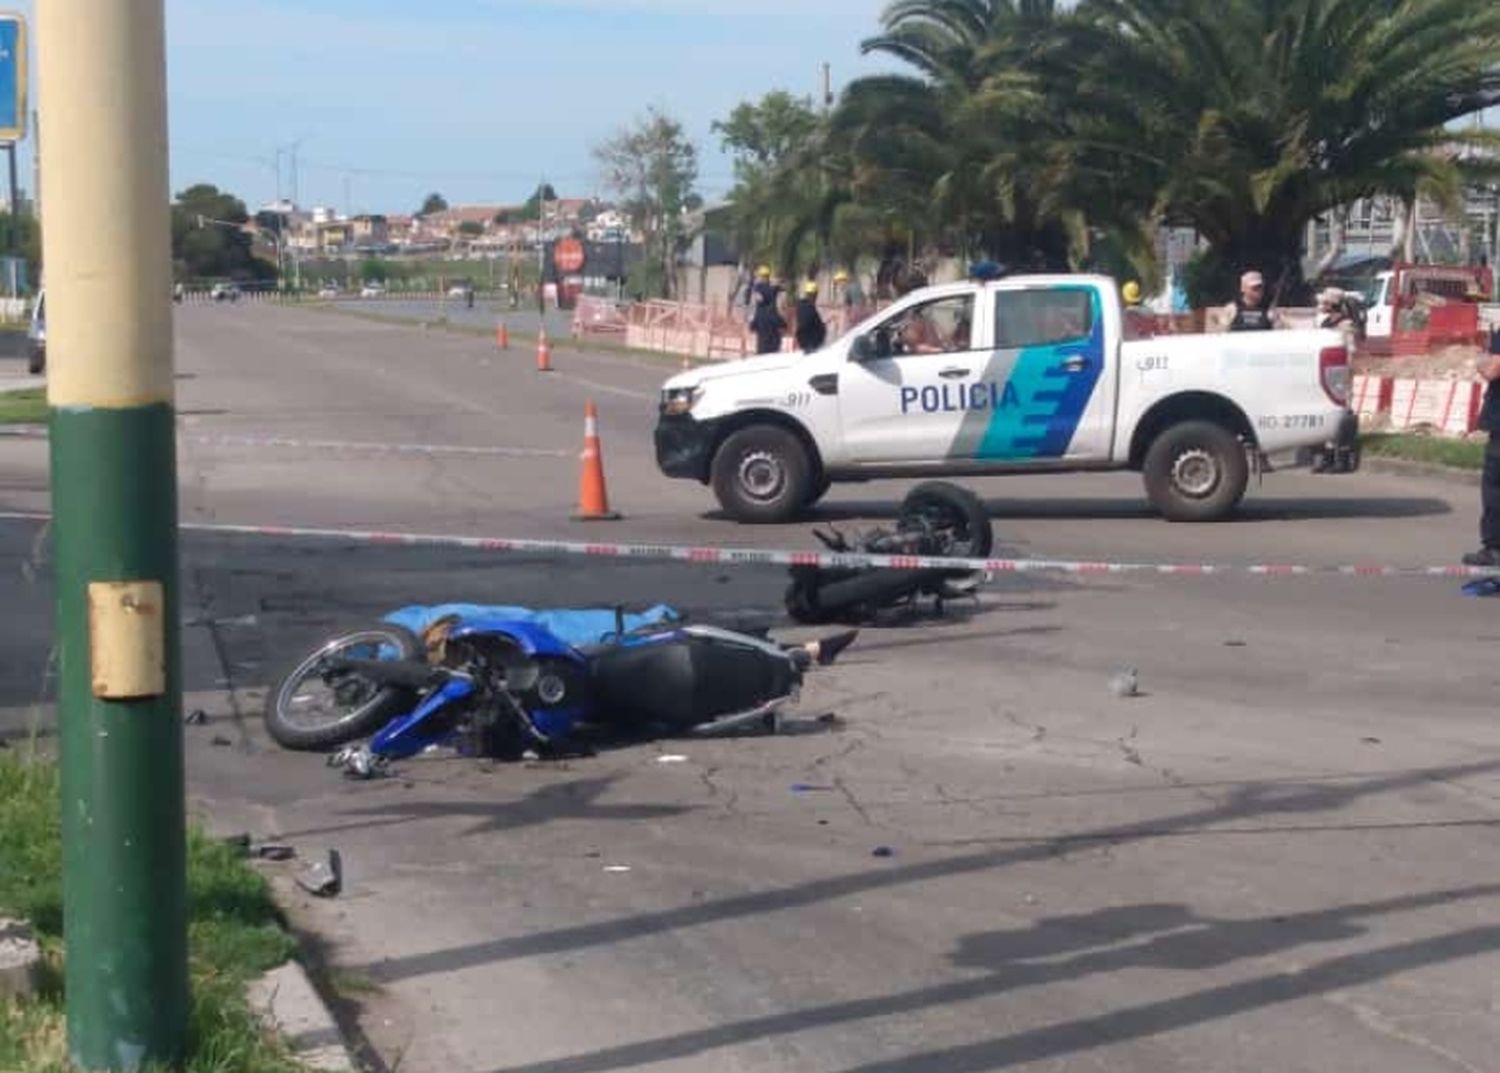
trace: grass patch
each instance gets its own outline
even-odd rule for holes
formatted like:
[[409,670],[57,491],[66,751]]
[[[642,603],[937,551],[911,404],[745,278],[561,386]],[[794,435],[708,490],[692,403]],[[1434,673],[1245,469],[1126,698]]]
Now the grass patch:
[[0,424],[31,423],[46,423],[48,412],[45,390],[40,387],[11,392],[0,393]]
[[[190,965],[192,993],[186,1073],[303,1073],[281,1044],[264,1032],[244,998],[247,981],[288,960],[295,944],[282,925],[266,881],[231,848],[194,830],[189,833],[188,870]],[[61,968],[62,957],[61,842],[59,771],[55,762],[0,753],[0,911],[31,920],[48,955],[49,970],[38,998],[24,1003],[0,1003],[0,1068],[15,1073],[63,1073],[67,1072]]]
[[1362,438],[1363,451],[1372,456],[1397,459],[1469,470],[1483,469],[1486,444],[1481,442],[1448,439],[1440,437],[1404,434],[1372,434]]

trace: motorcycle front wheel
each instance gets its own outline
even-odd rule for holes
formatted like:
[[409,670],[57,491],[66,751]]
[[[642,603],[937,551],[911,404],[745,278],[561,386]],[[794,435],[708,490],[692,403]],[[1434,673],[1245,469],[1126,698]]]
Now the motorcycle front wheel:
[[[930,481],[918,485],[904,498],[898,518],[898,527],[922,526],[936,545],[933,554],[956,558],[988,558],[994,547],[993,525],[983,501],[969,489],[948,482]],[[956,598],[970,594],[982,580],[982,575],[971,573],[955,573],[941,583],[941,595],[947,598]]]
[[393,624],[381,622],[336,635],[299,660],[267,694],[263,717],[268,733],[279,744],[288,749],[309,751],[326,749],[368,736],[414,703],[414,693],[405,687],[376,683],[356,673],[338,669],[335,664],[338,659],[384,660],[422,660],[423,644],[413,632]]

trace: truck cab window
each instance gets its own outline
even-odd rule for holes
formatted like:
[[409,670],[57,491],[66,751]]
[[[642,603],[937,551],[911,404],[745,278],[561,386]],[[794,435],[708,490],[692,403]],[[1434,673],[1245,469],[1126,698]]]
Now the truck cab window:
[[970,294],[942,298],[910,308],[883,323],[875,332],[876,352],[883,357],[962,352],[972,349],[973,313],[973,298]]
[[1094,326],[1093,294],[1089,290],[1070,288],[1002,291],[996,294],[996,349],[1003,350],[1057,344],[1086,339],[1092,334]]

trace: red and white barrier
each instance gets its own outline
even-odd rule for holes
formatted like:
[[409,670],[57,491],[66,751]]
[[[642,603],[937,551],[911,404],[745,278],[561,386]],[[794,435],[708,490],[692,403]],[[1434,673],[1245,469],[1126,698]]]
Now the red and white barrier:
[[1448,435],[1462,437],[1476,430],[1483,394],[1483,384],[1472,380],[1431,380],[1397,379],[1391,382],[1390,403],[1391,428],[1400,431],[1427,428]]
[[1353,379],[1350,403],[1351,410],[1361,418],[1372,418],[1391,411],[1392,401],[1393,382],[1391,378],[1366,375],[1356,375]]
[[1459,379],[1427,380],[1358,375],[1353,378],[1350,409],[1365,421],[1388,416],[1389,428],[1395,431],[1428,430],[1452,437],[1465,437],[1477,430],[1485,385],[1477,380]]

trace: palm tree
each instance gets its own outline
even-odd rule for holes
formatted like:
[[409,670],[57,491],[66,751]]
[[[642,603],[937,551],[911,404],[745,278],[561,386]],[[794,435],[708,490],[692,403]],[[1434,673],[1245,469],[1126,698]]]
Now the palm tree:
[[1066,18],[1057,0],[897,0],[884,11],[882,33],[863,42],[864,52],[891,55],[915,69],[914,75],[883,75],[861,79],[849,87],[829,127],[830,155],[848,158],[848,200],[883,206],[908,222],[914,239],[1036,267],[1065,268],[1081,228],[1070,207],[1050,195],[1054,157],[1029,150],[1036,145],[1033,113],[1017,105],[1022,96],[991,91],[1012,77],[1020,62]]
[[1409,203],[1418,193],[1456,201],[1467,174],[1494,168],[1495,156],[1462,151],[1500,146],[1496,135],[1453,127],[1454,121],[1500,102],[1500,5],[1489,0],[1219,0],[1210,7],[1197,0],[1084,0],[1075,20],[1068,20],[1028,64],[1045,97],[1067,117],[1065,138],[1082,171],[1155,190],[1154,215],[1192,225],[1211,245],[1207,272],[1215,298],[1227,297],[1235,274],[1247,266],[1261,268],[1287,292],[1300,286],[1302,242],[1308,221],[1359,199],[1389,194]]

